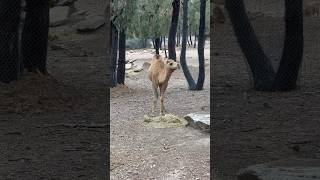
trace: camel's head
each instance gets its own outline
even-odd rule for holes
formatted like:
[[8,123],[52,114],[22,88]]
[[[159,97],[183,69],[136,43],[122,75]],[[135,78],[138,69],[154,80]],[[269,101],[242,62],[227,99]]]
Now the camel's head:
[[174,61],[175,60],[169,59],[165,59],[166,65],[169,69],[173,70],[173,71],[180,68],[180,67],[179,63]]

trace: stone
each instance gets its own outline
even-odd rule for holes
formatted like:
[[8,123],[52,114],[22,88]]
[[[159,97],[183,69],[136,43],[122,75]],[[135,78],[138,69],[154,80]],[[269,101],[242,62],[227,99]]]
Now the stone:
[[285,160],[273,161],[268,163],[253,165],[243,169],[240,169],[237,175],[237,180],[315,180],[320,179],[320,159],[283,159]]
[[143,65],[141,64],[137,64],[133,66],[133,71],[136,72],[141,72],[143,69]]
[[58,6],[69,6],[73,5],[76,0],[62,0],[58,2],[57,5]]
[[66,6],[56,6],[58,7],[51,8],[50,11],[50,27],[54,27],[66,24],[68,21],[69,10],[70,8]]
[[86,17],[85,20],[82,21],[77,24],[77,31],[82,32],[90,32],[96,30],[105,24],[106,22],[105,18],[101,16],[97,15],[90,15]]
[[185,116],[184,119],[186,119],[191,127],[202,130],[210,130],[210,114],[209,114],[192,113]]
[[147,71],[149,68],[151,64],[148,62],[144,62],[142,66],[143,68],[143,70]]
[[81,10],[73,14],[73,16],[84,15],[88,15],[88,12],[85,10]]
[[129,63],[125,65],[125,70],[128,70],[132,68],[132,64],[130,63]]

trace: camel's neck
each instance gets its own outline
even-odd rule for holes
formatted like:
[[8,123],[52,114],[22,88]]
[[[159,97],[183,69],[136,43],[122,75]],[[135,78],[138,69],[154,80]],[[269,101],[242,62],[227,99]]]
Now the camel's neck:
[[165,68],[165,72],[166,78],[165,76],[166,81],[170,81],[169,80],[172,74],[173,70],[168,68]]

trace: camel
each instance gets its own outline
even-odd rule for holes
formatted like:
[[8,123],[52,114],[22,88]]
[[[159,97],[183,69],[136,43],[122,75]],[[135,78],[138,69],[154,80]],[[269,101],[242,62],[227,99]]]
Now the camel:
[[168,85],[168,82],[172,74],[175,70],[180,68],[178,63],[170,59],[164,58],[163,58],[159,55],[155,55],[149,64],[148,73],[149,80],[152,82],[153,94],[153,102],[152,113],[154,113],[158,101],[158,97],[159,93],[158,92],[158,88],[160,91],[160,103],[161,101],[160,110],[160,115],[162,115],[166,112],[163,101],[164,101],[164,94]]

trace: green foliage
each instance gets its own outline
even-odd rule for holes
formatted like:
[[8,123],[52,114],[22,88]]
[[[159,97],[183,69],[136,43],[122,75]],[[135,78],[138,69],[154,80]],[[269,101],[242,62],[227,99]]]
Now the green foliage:
[[[151,38],[163,36],[168,36],[170,26],[171,22],[172,10],[172,0],[112,0],[112,19],[116,26],[121,30],[125,30],[128,38]],[[199,27],[200,9],[200,0],[190,0],[189,5],[190,10],[189,19],[190,29],[192,33],[197,32]],[[209,13],[208,18],[210,17],[210,11],[206,11]],[[180,14],[180,20],[182,17]]]

